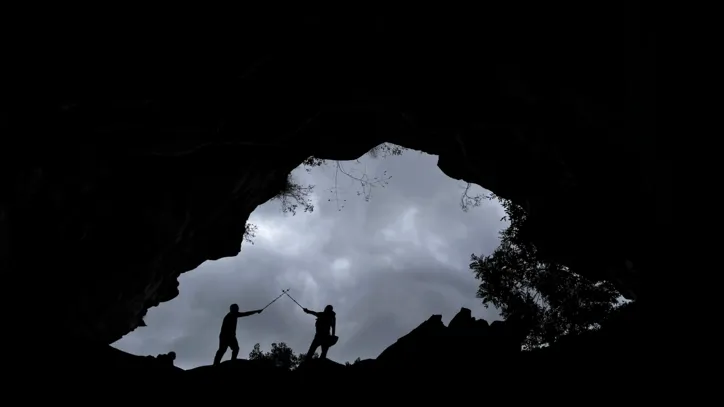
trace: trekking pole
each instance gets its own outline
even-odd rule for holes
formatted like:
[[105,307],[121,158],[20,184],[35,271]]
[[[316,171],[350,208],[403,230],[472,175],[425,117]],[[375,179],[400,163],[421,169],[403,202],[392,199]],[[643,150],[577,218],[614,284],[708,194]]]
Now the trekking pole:
[[265,309],[273,303],[280,298],[290,290],[291,289],[286,289],[288,290],[282,290],[282,294],[281,294],[264,307],[261,309],[263,310]]
[[289,292],[284,292],[284,294],[285,294],[293,301],[302,309],[304,309],[304,307],[300,304],[292,297],[287,293]]

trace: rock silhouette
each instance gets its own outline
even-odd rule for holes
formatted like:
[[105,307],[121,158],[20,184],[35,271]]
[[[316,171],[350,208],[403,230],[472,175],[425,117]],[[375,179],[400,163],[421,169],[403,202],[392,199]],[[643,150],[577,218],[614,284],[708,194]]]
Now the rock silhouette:
[[166,354],[161,354],[156,357],[156,360],[164,366],[168,367],[172,367],[174,366],[174,362],[176,358],[176,353],[172,351]]
[[[28,68],[6,79],[25,91],[0,109],[0,265],[8,288],[24,290],[23,307],[5,295],[6,324],[24,335],[8,336],[9,348],[45,364],[48,332],[56,337],[55,347],[66,351],[52,365],[64,370],[78,355],[94,366],[92,354],[142,364],[105,348],[142,324],[148,309],[178,296],[178,277],[207,261],[238,255],[251,211],[277,194],[290,172],[309,157],[344,160],[355,159],[385,141],[439,156],[438,167],[452,178],[475,183],[525,207],[529,214],[525,234],[547,259],[615,283],[623,294],[645,304],[655,318],[666,314],[668,291],[654,288],[659,281],[677,281],[666,274],[661,240],[671,228],[671,160],[656,144],[656,86],[654,17],[636,0],[623,7],[582,3],[572,10],[547,3],[520,6],[497,1],[487,12],[415,19],[402,16],[331,18],[240,16],[230,25],[214,23],[214,30],[183,30],[157,41],[152,34],[123,29],[86,28],[72,17],[56,17],[60,27],[50,23],[19,29],[27,52],[6,58]],[[423,331],[438,332],[441,328],[433,319]],[[75,39],[69,26],[83,34]],[[466,353],[452,346],[446,352]]]
[[[620,369],[621,364],[630,359],[636,347],[629,335],[631,331],[626,325],[635,320],[636,307],[632,307],[619,320],[611,322],[613,328],[592,333],[589,337],[575,337],[565,344],[529,352],[521,352],[519,346],[525,334],[508,321],[495,321],[489,325],[485,320],[472,318],[469,309],[462,308],[446,327],[442,322],[441,315],[433,315],[414,329],[381,352],[377,358],[362,360],[348,366],[330,359],[311,359],[292,371],[281,367],[271,360],[227,360],[217,366],[209,365],[186,370],[157,363],[153,358],[139,357],[108,347],[97,350],[96,365],[86,367],[96,374],[121,374],[126,378],[152,376],[155,381],[171,379],[178,384],[206,387],[225,385],[233,386],[241,381],[247,385],[272,385],[279,389],[323,383],[345,392],[368,386],[392,392],[420,391],[420,386],[452,383],[477,386],[482,377],[469,370],[482,369],[496,373],[489,377],[485,376],[486,383],[510,384],[511,380],[521,386],[544,383],[553,378],[525,373],[554,364],[556,368],[555,380],[568,381],[583,375],[589,380],[594,381],[610,369]],[[585,361],[595,355],[596,364],[592,366]],[[628,377],[624,371],[617,375],[618,381]],[[507,333],[510,327],[518,336]]]

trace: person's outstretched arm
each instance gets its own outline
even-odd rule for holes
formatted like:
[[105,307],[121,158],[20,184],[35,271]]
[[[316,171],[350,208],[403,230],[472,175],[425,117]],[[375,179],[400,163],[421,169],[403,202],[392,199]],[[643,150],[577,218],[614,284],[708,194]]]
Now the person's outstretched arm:
[[313,316],[319,317],[320,312],[316,312],[305,308],[303,308],[303,311],[308,314],[315,315]]
[[240,317],[244,317],[260,313],[262,312],[261,308],[260,310],[257,310],[245,312],[241,312],[237,313],[236,317],[238,318]]

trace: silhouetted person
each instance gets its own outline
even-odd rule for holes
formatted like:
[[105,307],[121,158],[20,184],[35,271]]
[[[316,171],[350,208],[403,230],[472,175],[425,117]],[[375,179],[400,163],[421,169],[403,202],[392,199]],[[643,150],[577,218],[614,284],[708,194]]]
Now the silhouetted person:
[[336,314],[333,310],[332,305],[327,305],[323,312],[316,312],[305,308],[303,309],[305,313],[313,315],[317,317],[315,326],[316,328],[316,333],[305,359],[307,361],[311,360],[317,348],[321,346],[322,351],[321,352],[320,359],[325,359],[329,348],[331,345],[336,332]]
[[245,312],[239,312],[239,308],[237,304],[232,304],[230,307],[230,312],[224,317],[221,330],[219,337],[219,347],[214,360],[214,365],[218,365],[227,349],[229,346],[232,350],[231,360],[236,360],[239,352],[239,346],[236,337],[237,318],[244,317],[255,314],[260,314],[262,310],[257,310]]

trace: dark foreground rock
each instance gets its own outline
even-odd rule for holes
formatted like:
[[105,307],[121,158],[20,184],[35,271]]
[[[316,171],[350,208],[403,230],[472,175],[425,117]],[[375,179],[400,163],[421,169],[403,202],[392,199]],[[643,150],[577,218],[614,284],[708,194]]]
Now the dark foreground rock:
[[148,309],[178,296],[178,277],[205,262],[239,254],[249,214],[280,191],[289,173],[310,156],[335,160],[354,160],[384,141],[439,156],[438,167],[450,177],[476,183],[527,208],[526,234],[547,260],[563,263],[580,274],[614,282],[624,295],[646,301],[657,311],[655,282],[679,280],[664,275],[661,239],[669,241],[672,181],[670,161],[657,146],[655,118],[656,83],[653,15],[634,0],[624,6],[581,3],[575,10],[547,3],[520,5],[498,2],[489,11],[425,18],[356,16],[351,18],[234,16],[234,21],[193,29],[159,29],[163,36],[128,29],[128,22],[106,33],[55,15],[59,27],[35,21],[16,30],[37,33],[37,44],[27,35],[19,42],[28,52],[6,60],[26,65],[29,78],[6,77],[26,93],[2,105],[0,116],[0,264],[7,286],[22,291],[23,304],[6,299],[8,325],[28,333],[12,346],[40,349],[48,331],[69,341],[112,343],[141,325]]
[[251,392],[262,391],[272,398],[305,397],[314,398],[319,389],[328,388],[332,391],[344,391],[347,395],[359,392],[366,394],[399,393],[420,397],[421,393],[436,386],[463,386],[467,389],[474,389],[484,383],[488,386],[531,386],[549,382],[559,386],[574,382],[593,383],[594,379],[615,375],[619,381],[632,375],[631,364],[641,349],[629,324],[634,318],[616,321],[599,332],[585,337],[569,338],[552,347],[532,352],[520,352],[520,343],[527,333],[519,321],[496,321],[491,324],[471,317],[470,310],[463,308],[445,327],[439,315],[434,315],[384,350],[377,358],[364,360],[348,365],[331,360],[315,359],[291,371],[275,366],[273,362],[262,360],[228,360],[217,366],[203,366],[186,370],[160,363],[155,358],[131,355],[107,346],[83,350],[74,360],[75,370],[64,372],[66,378],[77,377],[76,382],[111,388],[144,384],[148,391],[164,393],[170,385],[173,390],[169,397],[180,397],[179,388],[191,391],[244,388]]

